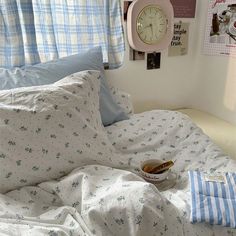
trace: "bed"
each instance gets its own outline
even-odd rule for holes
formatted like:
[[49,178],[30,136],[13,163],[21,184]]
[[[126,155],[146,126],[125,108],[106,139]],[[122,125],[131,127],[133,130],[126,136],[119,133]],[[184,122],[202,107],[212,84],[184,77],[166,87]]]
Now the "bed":
[[[97,70],[86,70],[69,75],[52,84],[4,90],[0,92],[0,209],[0,235],[85,235],[133,235],[137,236],[150,235],[177,235],[213,235],[217,236],[226,235],[236,235],[236,229],[203,223],[194,224],[190,223],[191,198],[188,174],[188,170],[195,170],[211,172],[219,171],[228,172],[235,172],[236,162],[226,155],[187,116],[177,111],[157,110],[150,111],[139,114],[133,114],[128,97],[124,94],[113,91],[114,101],[122,107],[124,112],[130,116],[119,121],[104,127],[102,123],[99,107],[101,72]],[[141,177],[139,168],[141,162],[150,159],[173,160],[175,164],[171,171],[176,174],[176,184],[170,188],[163,190],[152,184],[147,182]]]
[[236,160],[236,148],[234,144],[235,144],[236,140],[236,126],[228,122],[214,116],[206,112],[194,109],[181,109],[177,111],[179,111],[187,115],[192,119],[194,123],[198,125],[213,141],[215,143],[228,155],[232,158]]
[[120,122],[106,128],[108,136],[118,151],[121,164],[125,166],[130,166],[132,170],[139,167],[139,162],[151,158],[171,159],[175,161],[174,172],[178,173],[178,181],[174,187],[161,193],[152,185],[145,182],[138,176],[126,171],[99,165],[90,165],[78,168],[60,180],[41,183],[37,186],[25,187],[10,192],[0,197],[1,215],[0,231],[2,235],[135,235],[235,235],[235,230],[218,226],[211,226],[207,224],[189,224],[190,204],[190,198],[187,171],[192,168],[204,170],[215,169],[226,171],[235,171],[235,162],[222,154],[218,147],[211,142],[208,137],[185,116],[177,112],[169,111],[152,111],[132,116],[130,120]]

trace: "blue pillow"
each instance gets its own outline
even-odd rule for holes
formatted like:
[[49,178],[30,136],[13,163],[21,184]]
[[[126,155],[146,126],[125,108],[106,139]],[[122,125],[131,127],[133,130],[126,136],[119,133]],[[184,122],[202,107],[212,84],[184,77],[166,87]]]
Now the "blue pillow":
[[128,118],[127,114],[123,110],[114,100],[111,94],[105,78],[104,71],[102,53],[101,47],[96,47],[84,53],[79,54],[70,56],[55,60],[31,66],[26,66],[21,68],[7,69],[0,68],[0,90],[4,90],[9,89],[20,87],[25,87],[49,84],[53,83],[63,78],[68,75],[81,71],[86,70],[97,70],[101,71],[101,77],[100,104],[100,110],[102,122],[106,126],[118,121],[120,121]]

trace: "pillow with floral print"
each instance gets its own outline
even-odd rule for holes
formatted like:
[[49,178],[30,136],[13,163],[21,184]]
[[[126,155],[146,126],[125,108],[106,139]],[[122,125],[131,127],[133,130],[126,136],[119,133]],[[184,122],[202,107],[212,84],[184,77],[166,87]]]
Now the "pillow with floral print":
[[99,110],[99,104],[100,72],[96,71],[84,71],[69,76],[51,85],[47,85],[0,91],[0,192],[3,193],[22,186],[36,184],[48,180],[58,178],[67,174],[76,167],[91,164],[103,164],[110,160],[112,152],[112,147],[108,140],[101,122]]

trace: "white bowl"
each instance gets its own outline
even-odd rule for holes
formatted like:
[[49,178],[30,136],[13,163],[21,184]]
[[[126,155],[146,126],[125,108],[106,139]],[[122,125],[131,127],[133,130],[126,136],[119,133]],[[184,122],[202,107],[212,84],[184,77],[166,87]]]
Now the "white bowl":
[[148,164],[151,165],[155,165],[164,163],[163,161],[155,159],[151,159],[146,161],[145,161],[141,163],[140,167],[140,171],[143,178],[148,181],[153,182],[158,182],[162,181],[166,179],[170,171],[170,169],[167,170],[160,174],[151,174],[144,171],[143,172],[143,167]]

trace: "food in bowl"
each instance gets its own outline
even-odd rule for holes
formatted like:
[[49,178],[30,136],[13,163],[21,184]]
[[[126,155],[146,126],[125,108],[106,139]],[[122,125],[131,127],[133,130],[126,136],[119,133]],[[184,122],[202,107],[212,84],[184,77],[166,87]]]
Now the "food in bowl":
[[[170,163],[155,159],[150,159],[152,160],[148,160],[141,163],[140,170],[142,177],[146,180],[152,182],[157,182],[162,181],[166,179],[170,171],[170,167],[173,166],[174,163],[172,161],[168,162]],[[154,171],[154,169],[161,165],[166,163],[166,168],[162,168],[162,170],[156,173],[149,173],[149,171]],[[168,165],[169,168],[167,168]]]
[[174,165],[174,162],[172,161],[168,161],[163,163],[162,164],[158,163],[155,165],[147,164],[143,167],[143,171],[151,174],[160,174],[169,169]]

